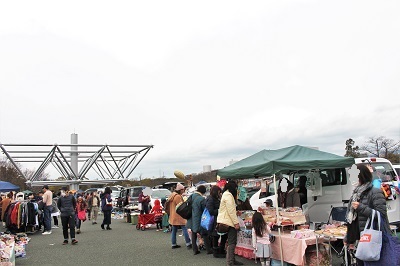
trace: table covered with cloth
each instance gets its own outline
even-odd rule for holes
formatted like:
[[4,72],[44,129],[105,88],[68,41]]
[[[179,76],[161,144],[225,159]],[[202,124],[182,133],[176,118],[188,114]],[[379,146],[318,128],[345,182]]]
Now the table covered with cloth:
[[[282,238],[282,243],[283,261],[296,265],[305,265],[305,252],[308,245],[316,245],[316,237],[310,237],[301,239],[295,238],[289,233],[282,232],[280,238],[278,232],[274,231],[272,233],[276,236],[275,242],[270,245],[271,249],[271,258],[278,260],[282,259],[281,258],[280,245],[280,241]],[[238,242],[235,250],[235,254],[250,259],[255,259],[254,250],[252,246],[251,234],[251,230],[243,230],[238,232]],[[325,241],[323,238],[318,238],[318,242],[321,243]]]

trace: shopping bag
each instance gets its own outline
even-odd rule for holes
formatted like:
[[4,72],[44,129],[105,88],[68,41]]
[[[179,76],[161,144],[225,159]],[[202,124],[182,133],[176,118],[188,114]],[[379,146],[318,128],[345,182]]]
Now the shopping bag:
[[79,220],[83,221],[83,223],[86,219],[86,211],[84,210],[79,210],[77,215]]
[[201,217],[201,227],[209,231],[211,230],[214,223],[214,216],[212,216],[209,212],[207,208],[205,208]]
[[400,240],[396,237],[393,236],[389,233],[384,232],[383,234],[383,238],[381,254],[380,259],[379,261],[366,261],[364,262],[364,266],[371,266],[392,265],[400,265],[400,256],[396,255],[400,253]]
[[178,204],[176,207],[176,213],[182,217],[182,218],[186,219],[190,219],[192,215],[192,196],[190,196],[187,200],[182,203]]
[[[361,233],[355,256],[359,259],[363,261],[377,261],[380,259],[380,255],[382,247],[382,243],[381,220],[381,216],[379,212],[372,210],[372,215],[367,221],[364,229]],[[378,230],[374,229],[373,223],[376,215],[378,219]]]

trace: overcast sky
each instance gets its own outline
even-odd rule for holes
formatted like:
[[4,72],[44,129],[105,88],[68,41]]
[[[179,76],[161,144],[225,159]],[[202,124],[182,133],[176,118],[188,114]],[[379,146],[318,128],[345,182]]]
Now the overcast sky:
[[78,133],[80,144],[151,144],[155,147],[149,152],[133,175],[147,177],[165,175],[171,177],[175,168],[187,173],[201,173],[205,164],[217,169],[228,165],[230,160],[240,160],[263,149],[276,149],[298,144],[341,155],[345,153],[345,141],[352,137],[361,146],[369,136],[382,136],[400,140],[400,1],[99,1],[9,1],[0,3],[0,143],[70,144],[70,133]]

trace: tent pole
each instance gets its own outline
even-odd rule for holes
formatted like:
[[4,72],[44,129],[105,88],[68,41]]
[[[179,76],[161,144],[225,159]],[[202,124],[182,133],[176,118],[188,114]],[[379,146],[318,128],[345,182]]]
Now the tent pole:
[[281,232],[281,228],[279,227],[281,224],[279,214],[278,194],[276,183],[276,176],[274,173],[273,177],[274,181],[274,185],[275,197],[276,205],[275,210],[276,208],[276,213],[278,229],[278,233],[280,241],[280,249],[281,265],[283,266],[283,250],[282,243]]

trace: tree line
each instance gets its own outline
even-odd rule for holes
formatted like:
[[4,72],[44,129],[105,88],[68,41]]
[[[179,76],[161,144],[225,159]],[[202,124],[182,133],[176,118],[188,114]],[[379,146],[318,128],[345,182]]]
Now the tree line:
[[386,158],[394,164],[400,163],[400,141],[391,139],[384,136],[377,137],[369,137],[367,141],[363,145],[359,146],[355,145],[355,141],[351,138],[347,139],[345,143],[345,152],[344,156],[347,157],[359,158],[360,157],[371,157]]

